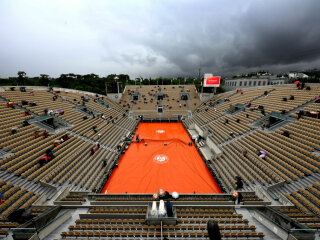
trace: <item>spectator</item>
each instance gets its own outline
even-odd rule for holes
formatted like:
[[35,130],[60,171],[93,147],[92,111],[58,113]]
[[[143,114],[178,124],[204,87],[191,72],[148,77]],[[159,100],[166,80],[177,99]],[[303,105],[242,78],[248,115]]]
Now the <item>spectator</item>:
[[46,152],[47,158],[48,160],[52,160],[54,157],[54,155],[51,149],[47,149]]
[[24,127],[30,125],[27,120],[24,120],[22,123],[23,128]]
[[242,153],[243,156],[246,157],[247,157],[247,150],[243,150]]
[[258,156],[261,158],[265,158],[266,154],[264,151],[259,151],[260,155]]
[[60,140],[54,140],[54,144],[53,142],[54,147],[58,147],[56,146],[60,145]]
[[47,156],[43,156],[43,158],[42,156],[38,162],[40,164],[40,168],[41,167],[47,163]]
[[62,136],[62,138],[65,142],[66,141],[69,139],[68,134],[64,134],[66,135]]
[[282,134],[284,136],[289,138],[290,134],[289,131],[285,130]]
[[249,118],[249,114],[246,114],[246,118]]
[[31,106],[36,106],[38,105],[34,102],[30,102],[29,105],[29,106],[33,107]]
[[298,119],[302,118],[300,117],[304,115],[304,111],[302,110],[301,109],[298,113],[298,115],[297,119]]
[[17,127],[12,127],[11,129],[11,133],[14,134],[16,134],[18,129]]
[[36,138],[40,137],[39,136],[39,135],[38,131],[35,131],[34,136]]
[[48,133],[45,129],[43,132],[44,139],[45,138],[47,138],[49,134]]
[[13,104],[15,104],[11,101],[10,100],[7,104],[7,107],[10,108],[10,106],[13,110],[15,108]]
[[242,188],[243,186],[242,178],[240,176],[236,176],[235,179],[236,190],[238,190]]
[[0,193],[0,204],[4,202],[6,201],[2,198],[4,198],[4,194]]
[[239,123],[240,121],[240,119],[237,119],[236,122]]
[[173,213],[172,206],[171,202],[168,200],[167,199],[166,205],[167,213],[168,217],[173,217]]
[[25,113],[25,116],[27,116],[31,115],[29,111],[25,111],[24,115]]
[[91,151],[91,155],[93,155],[95,152],[96,151],[94,147],[92,147],[90,151]]
[[218,223],[213,220],[209,220],[207,224],[207,229],[209,237],[210,240],[221,240],[221,236],[219,227]]

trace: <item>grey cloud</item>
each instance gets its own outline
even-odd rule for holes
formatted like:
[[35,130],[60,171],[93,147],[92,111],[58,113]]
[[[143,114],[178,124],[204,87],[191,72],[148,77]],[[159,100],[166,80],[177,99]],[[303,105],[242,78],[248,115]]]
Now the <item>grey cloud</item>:
[[253,0],[242,1],[234,0],[227,1],[219,0],[177,0],[105,1],[71,1],[43,1],[38,0],[22,1],[2,0],[0,4],[0,27],[4,36],[0,39],[0,76],[14,76],[18,70],[24,70],[31,76],[46,72],[53,76],[68,72],[81,73],[94,72],[100,75],[106,75],[110,73],[128,73],[132,78],[141,75],[146,77],[188,75],[198,75],[198,67],[204,72],[211,72],[224,75],[229,73],[244,72],[262,68],[277,71],[286,71],[292,69],[319,67],[320,57],[320,17],[318,13],[320,8],[320,0],[263,0],[259,1]]

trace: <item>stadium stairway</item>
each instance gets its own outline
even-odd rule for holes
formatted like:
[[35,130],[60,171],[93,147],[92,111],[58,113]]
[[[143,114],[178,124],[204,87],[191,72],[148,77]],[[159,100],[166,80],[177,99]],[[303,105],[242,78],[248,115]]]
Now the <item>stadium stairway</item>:
[[132,132],[128,129],[124,127],[119,125],[120,124],[114,123],[113,124],[113,125],[122,129],[128,132],[129,133],[130,133]]
[[285,195],[283,194],[289,193],[293,191],[297,191],[301,188],[305,188],[307,186],[311,184],[311,185],[315,182],[320,181],[320,173],[318,172],[316,172],[309,176],[305,176],[304,178],[299,178],[298,181],[295,180],[280,187],[272,189],[273,190],[268,190],[268,192],[272,198],[277,199],[279,198],[280,194]]
[[[77,133],[70,130],[65,130],[69,133],[73,135],[75,135],[80,138],[91,143],[96,144],[96,141],[94,141]],[[104,145],[100,143],[100,145],[101,147],[113,152],[117,152],[116,150]]]
[[0,178],[7,182],[10,182],[14,184],[14,185],[18,185],[19,187],[27,189],[29,191],[33,191],[33,192],[46,195],[48,199],[52,197],[56,192],[56,190],[48,188],[43,186],[39,183],[35,183],[32,181],[30,181],[26,178],[22,178],[11,173],[1,170],[0,173]]
[[[39,116],[37,114],[32,111],[25,108],[15,103],[14,104],[13,103],[14,107],[20,109],[24,111],[28,111],[31,115],[35,116]],[[9,100],[1,96],[0,95],[0,100],[6,102],[6,104]]]
[[267,228],[262,224],[254,217],[252,216],[252,212],[255,210],[249,210],[245,208],[236,208],[235,211],[238,214],[242,214],[243,216],[243,218],[248,219],[249,222],[256,227],[256,231],[259,232],[263,232],[264,234],[264,239],[273,240],[277,240],[280,238],[270,230]]
[[285,114],[289,116],[291,115],[291,114],[303,109],[305,107],[314,103],[315,103],[316,99],[314,99],[310,101],[305,103],[305,104],[302,105],[294,109],[293,109],[287,113]]
[[[204,127],[215,121],[217,121],[217,120],[226,116],[233,116],[233,114],[222,114],[222,115],[216,118],[211,121],[205,123],[205,124],[198,126],[200,127]],[[254,102],[254,101],[264,97],[266,96],[263,94],[260,95],[248,101],[249,102]],[[234,93],[227,97],[229,98],[237,94],[236,92]],[[272,90],[268,91],[268,93],[273,92],[271,91],[275,91],[275,89],[270,89]],[[220,104],[222,103],[218,103],[217,105],[214,106],[217,106],[219,104]],[[201,103],[201,105],[199,107],[203,105]],[[247,109],[247,107],[244,108]]]
[[235,137],[220,144],[218,144],[218,147],[221,147],[226,145],[232,142],[234,142],[234,141],[244,137],[257,130],[254,128],[240,135],[235,136]]
[[2,149],[0,149],[0,159],[5,158],[12,154],[12,152],[10,151],[6,151]]

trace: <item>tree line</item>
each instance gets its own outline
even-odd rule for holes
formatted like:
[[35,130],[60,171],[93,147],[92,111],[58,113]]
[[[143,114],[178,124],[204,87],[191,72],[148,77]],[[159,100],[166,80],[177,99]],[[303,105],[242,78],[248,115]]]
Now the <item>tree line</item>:
[[[28,77],[24,71],[19,71],[16,77],[12,77],[5,79],[0,79],[0,86],[48,86],[66,88],[80,90],[102,94],[111,93],[122,92],[126,85],[185,85],[183,84],[191,85],[189,84],[195,85],[198,91],[201,92],[202,88],[201,84],[203,80],[201,79],[179,77],[177,78],[165,78],[161,77],[150,79],[152,78],[143,78],[141,77],[131,81],[129,75],[125,74],[111,74],[105,77],[101,77],[98,75],[93,73],[84,75],[74,74],[75,73],[62,74],[57,78],[53,78],[46,74],[41,74],[37,77]],[[221,87],[217,89],[217,93],[223,92],[223,89]],[[208,91],[212,91],[212,89],[204,88],[204,92]]]

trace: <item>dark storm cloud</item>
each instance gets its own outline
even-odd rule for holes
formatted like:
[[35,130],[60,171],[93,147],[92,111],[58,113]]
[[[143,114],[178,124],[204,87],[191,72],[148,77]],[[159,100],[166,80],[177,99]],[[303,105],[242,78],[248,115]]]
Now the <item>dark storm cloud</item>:
[[[271,1],[251,1],[247,6],[240,6],[239,1],[233,5],[231,3],[227,8],[222,8],[223,12],[217,16],[207,16],[203,19],[199,19],[200,14],[193,10],[196,15],[192,17],[178,16],[172,22],[176,20],[186,22],[186,27],[182,30],[176,27],[174,23],[169,28],[163,38],[157,41],[153,38],[147,43],[154,51],[158,51],[170,61],[178,66],[180,70],[189,74],[195,71],[199,67],[209,71],[221,71],[226,72],[235,70],[239,71],[247,69],[257,69],[261,67],[287,71],[286,66],[294,66],[299,68],[299,64],[304,67],[309,62],[311,63],[320,59],[320,47],[319,43],[320,37],[320,13],[320,1]],[[205,9],[214,9],[214,5],[208,2],[204,4]],[[176,39],[183,39],[181,42]]]
[[26,71],[29,76],[37,76],[43,72],[57,77],[62,73],[72,72],[82,74],[94,72],[100,75],[106,75],[112,73],[127,73],[133,78],[139,76],[151,77],[160,76],[197,76],[199,67],[204,72],[223,74],[251,71],[263,68],[276,71],[282,71],[318,67],[320,63],[320,32],[319,28],[320,16],[320,0],[232,0],[228,1],[222,0],[144,0],[134,1],[124,0],[112,1],[94,0],[32,0],[28,1],[18,0],[1,0],[0,5],[0,27],[2,34],[0,40],[0,76],[14,76],[20,70]]
[[288,64],[296,63],[306,61],[311,61],[319,59],[320,53],[320,47],[319,43],[320,37],[320,16],[318,13],[320,9],[320,1],[274,1],[272,4],[270,0],[270,4],[264,4],[260,3],[255,5],[251,5],[246,13],[239,17],[239,26],[238,33],[246,37],[235,38],[233,46],[236,51],[225,56],[224,59],[226,66],[258,67],[263,65]]

